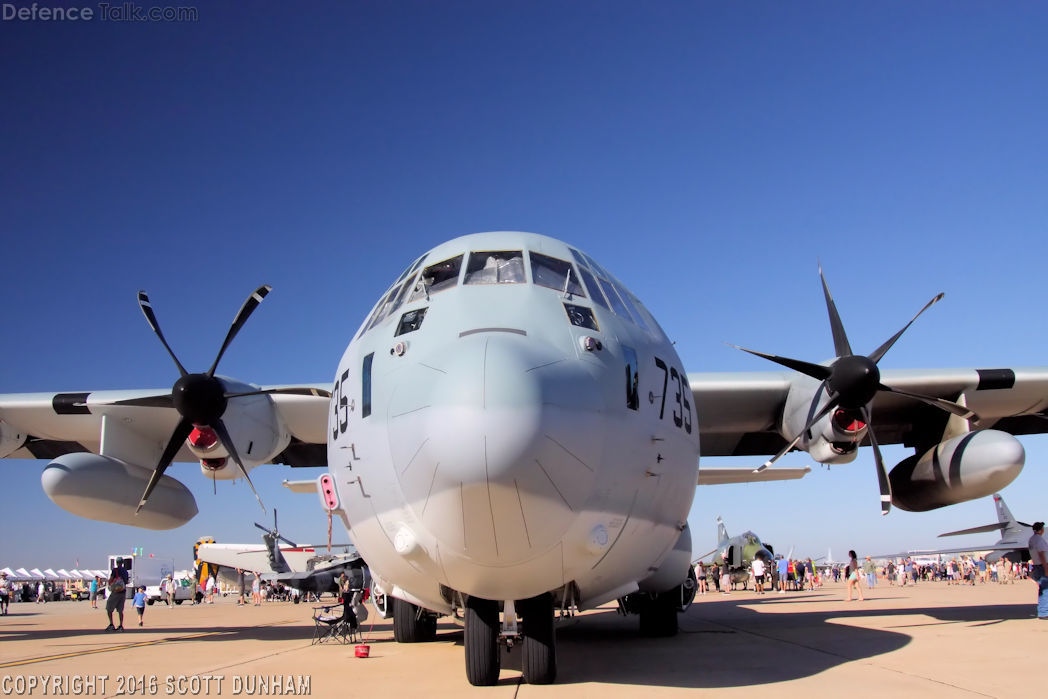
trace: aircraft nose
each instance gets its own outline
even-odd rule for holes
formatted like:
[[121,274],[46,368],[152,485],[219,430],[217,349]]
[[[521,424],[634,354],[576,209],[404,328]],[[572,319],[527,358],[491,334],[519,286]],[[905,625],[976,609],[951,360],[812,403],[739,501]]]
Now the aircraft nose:
[[527,559],[557,544],[589,496],[600,445],[583,444],[584,424],[600,417],[593,405],[593,378],[571,358],[542,353],[513,332],[497,331],[465,336],[440,356],[427,358],[431,380],[426,388],[426,406],[390,420],[392,442],[400,434],[408,441],[420,426],[424,443],[401,445],[398,469],[402,489],[417,517],[443,548],[486,565],[504,565]]

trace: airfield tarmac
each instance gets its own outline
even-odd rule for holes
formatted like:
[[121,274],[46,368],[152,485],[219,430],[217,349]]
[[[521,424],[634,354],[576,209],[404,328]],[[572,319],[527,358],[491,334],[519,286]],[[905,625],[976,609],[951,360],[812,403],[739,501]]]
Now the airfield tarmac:
[[[669,639],[640,638],[635,617],[620,617],[612,604],[558,622],[558,683],[547,687],[522,683],[518,650],[504,655],[498,687],[472,688],[465,679],[461,627],[444,620],[435,642],[409,645],[392,642],[392,622],[372,615],[364,626],[371,657],[355,658],[353,645],[312,645],[311,605],[275,602],[239,608],[231,596],[211,605],[149,606],[141,629],[129,604],[124,633],[104,632],[105,611],[90,609],[88,601],[11,605],[11,615],[0,618],[0,695],[24,696],[32,677],[51,677],[47,695],[39,685],[30,696],[54,696],[54,678],[82,696],[120,696],[120,689],[133,696],[268,696],[276,693],[272,685],[261,691],[260,676],[315,696],[373,697],[394,696],[457,697],[466,694],[493,697],[634,697],[640,695],[750,695],[763,690],[776,697],[817,696],[841,689],[853,697],[911,695],[1016,697],[1028,692],[1039,649],[1033,644],[1048,641],[1048,623],[1033,619],[1035,584],[1025,580],[1011,585],[948,586],[943,582],[898,588],[882,583],[862,601],[846,602],[844,584],[831,584],[811,592],[757,595],[751,591],[701,596],[680,619],[681,634]],[[93,688],[76,684],[72,677],[100,676]]]

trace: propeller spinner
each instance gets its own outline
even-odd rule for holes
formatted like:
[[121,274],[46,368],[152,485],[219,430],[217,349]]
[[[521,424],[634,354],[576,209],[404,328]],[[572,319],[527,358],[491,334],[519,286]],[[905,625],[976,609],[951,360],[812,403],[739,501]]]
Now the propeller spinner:
[[978,422],[978,416],[965,406],[940,398],[899,390],[881,383],[878,362],[920,315],[944,296],[941,292],[925,305],[905,326],[868,356],[854,354],[842,322],[820,266],[819,273],[823,289],[837,356],[828,366],[760,352],[733,345],[738,349],[769,360],[823,382],[830,399],[808,422],[793,440],[755,471],[763,471],[795,447],[805,433],[829,413],[839,408],[858,410],[869,429],[867,433],[873,450],[880,494],[882,515],[887,514],[891,507],[891,486],[872,424],[869,404],[878,392],[890,392],[920,401],[973,422]]

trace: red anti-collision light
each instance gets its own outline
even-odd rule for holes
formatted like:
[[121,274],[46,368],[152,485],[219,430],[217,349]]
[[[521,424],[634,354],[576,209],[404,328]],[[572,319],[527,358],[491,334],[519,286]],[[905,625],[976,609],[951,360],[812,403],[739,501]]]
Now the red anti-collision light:
[[219,441],[217,433],[209,427],[205,426],[194,426],[188,437],[189,443],[195,448],[203,450],[207,450],[213,448]]

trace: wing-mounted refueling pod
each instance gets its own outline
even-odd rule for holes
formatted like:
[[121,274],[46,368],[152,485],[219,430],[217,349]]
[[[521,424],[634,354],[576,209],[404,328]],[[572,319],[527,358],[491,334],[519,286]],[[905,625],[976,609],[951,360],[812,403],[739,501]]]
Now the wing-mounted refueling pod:
[[[835,345],[836,358],[827,364],[817,364],[742,348],[737,348],[794,370],[812,379],[795,381],[790,389],[782,424],[782,434],[790,442],[756,470],[766,469],[788,452],[799,446],[824,464],[852,460],[860,443],[866,438],[873,450],[883,515],[888,514],[893,500],[894,480],[889,478],[873,428],[870,407],[877,393],[891,393],[920,401],[966,420],[970,424],[978,422],[978,416],[963,405],[937,397],[904,391],[881,383],[878,363],[902,335],[923,312],[944,297],[942,293],[935,296],[900,330],[869,355],[856,355],[853,351],[820,266],[819,272]],[[956,490],[957,502],[968,498]]]

